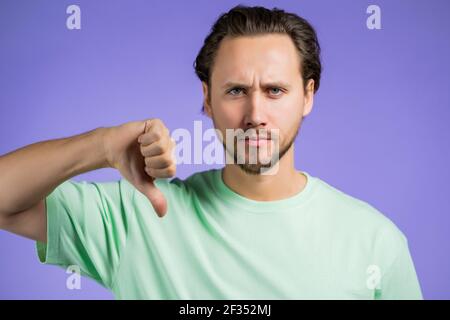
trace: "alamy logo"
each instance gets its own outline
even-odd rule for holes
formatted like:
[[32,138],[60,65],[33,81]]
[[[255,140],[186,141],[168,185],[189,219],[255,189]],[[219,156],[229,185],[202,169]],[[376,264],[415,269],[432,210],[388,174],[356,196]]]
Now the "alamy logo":
[[368,277],[366,281],[366,285],[369,290],[379,290],[380,288],[381,274],[381,270],[379,266],[375,265],[369,265],[366,271],[368,275]]
[[81,10],[79,6],[77,5],[69,5],[66,10],[66,13],[69,14],[66,21],[66,27],[70,30],[77,30],[81,29]]
[[73,289],[80,290],[81,288],[81,271],[79,266],[77,265],[71,265],[66,269],[66,273],[71,275],[67,278],[66,283],[66,288],[70,290],[75,290]]
[[366,11],[367,14],[370,14],[366,21],[367,28],[370,30],[377,30],[381,29],[381,10],[379,6],[377,5],[369,5]]
[[[279,167],[278,161],[284,152],[280,150],[280,144],[279,129],[258,129],[251,128],[244,131],[243,129],[226,129],[224,134],[218,129],[209,128],[203,132],[202,121],[194,121],[193,137],[190,131],[184,128],[178,128],[172,131],[171,136],[176,145],[173,151],[173,156],[177,165],[184,164],[237,164],[248,171],[268,175],[277,174]],[[206,146],[202,145],[206,142]]]

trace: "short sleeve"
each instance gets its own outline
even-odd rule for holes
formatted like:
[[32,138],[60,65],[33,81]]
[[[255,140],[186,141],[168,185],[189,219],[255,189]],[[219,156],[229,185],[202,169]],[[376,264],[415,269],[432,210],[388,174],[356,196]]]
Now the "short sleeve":
[[407,238],[404,238],[398,252],[396,257],[381,279],[381,295],[379,298],[383,300],[419,300],[423,299],[422,293],[411,255],[408,246]]
[[75,265],[79,267],[81,274],[94,279],[107,288],[111,288],[114,280],[116,271],[119,265],[121,253],[125,245],[127,236],[127,220],[124,203],[127,197],[132,197],[132,190],[125,188],[126,183],[123,179],[115,182],[96,183],[83,181],[77,182],[70,180],[65,181],[56,188],[46,198],[47,226],[47,243],[36,242],[36,246],[39,259],[42,263],[58,265],[66,268]]

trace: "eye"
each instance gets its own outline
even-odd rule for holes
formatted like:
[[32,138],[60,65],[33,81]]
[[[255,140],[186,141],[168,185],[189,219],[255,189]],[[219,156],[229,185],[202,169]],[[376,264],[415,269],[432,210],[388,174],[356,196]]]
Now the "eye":
[[234,96],[239,95],[237,94],[232,93],[240,90],[241,91],[244,89],[242,88],[236,87],[231,89],[226,93],[233,95],[231,96]]
[[277,96],[281,95],[282,91],[280,88],[279,88],[273,87],[275,88],[270,88],[270,93],[274,93],[275,96]]

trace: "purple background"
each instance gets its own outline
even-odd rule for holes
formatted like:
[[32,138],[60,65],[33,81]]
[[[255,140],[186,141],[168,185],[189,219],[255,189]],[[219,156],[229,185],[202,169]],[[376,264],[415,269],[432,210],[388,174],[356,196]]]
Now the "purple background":
[[[0,155],[34,142],[77,134],[98,127],[155,117],[162,118],[170,130],[183,127],[193,131],[193,120],[204,120],[204,127],[211,127],[211,121],[200,113],[202,98],[201,86],[194,73],[192,64],[211,25],[219,15],[239,3],[251,5],[276,6],[303,16],[315,26],[323,49],[323,70],[321,86],[316,96],[313,112],[305,121],[296,143],[296,167],[324,180],[345,192],[370,203],[391,219],[407,236],[425,299],[450,299],[450,236],[448,232],[450,221],[449,173],[450,71],[450,0],[389,1],[385,0],[359,1],[180,1],[18,1],[0,0]],[[81,290],[69,290],[65,287],[67,275],[64,269],[39,264],[34,242],[0,230],[0,298],[111,299],[113,295],[93,281],[83,277]],[[82,30],[66,29],[66,7],[77,3],[81,8]],[[371,3],[381,6],[382,30],[368,30],[366,9]],[[104,181],[121,178],[113,169],[103,169],[78,176],[73,179]],[[209,167],[199,165],[184,165],[177,168],[180,178]]]

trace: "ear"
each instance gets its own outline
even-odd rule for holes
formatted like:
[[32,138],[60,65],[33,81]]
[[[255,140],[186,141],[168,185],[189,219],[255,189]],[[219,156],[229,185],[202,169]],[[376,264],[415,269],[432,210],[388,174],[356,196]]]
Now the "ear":
[[205,82],[202,81],[202,88],[204,97],[203,108],[204,106],[204,111],[211,119],[212,115],[212,110],[211,108],[209,96],[210,94],[208,86]]
[[304,104],[303,117],[307,116],[312,110],[313,106],[314,96],[314,81],[313,79],[309,79],[305,91],[304,100]]

